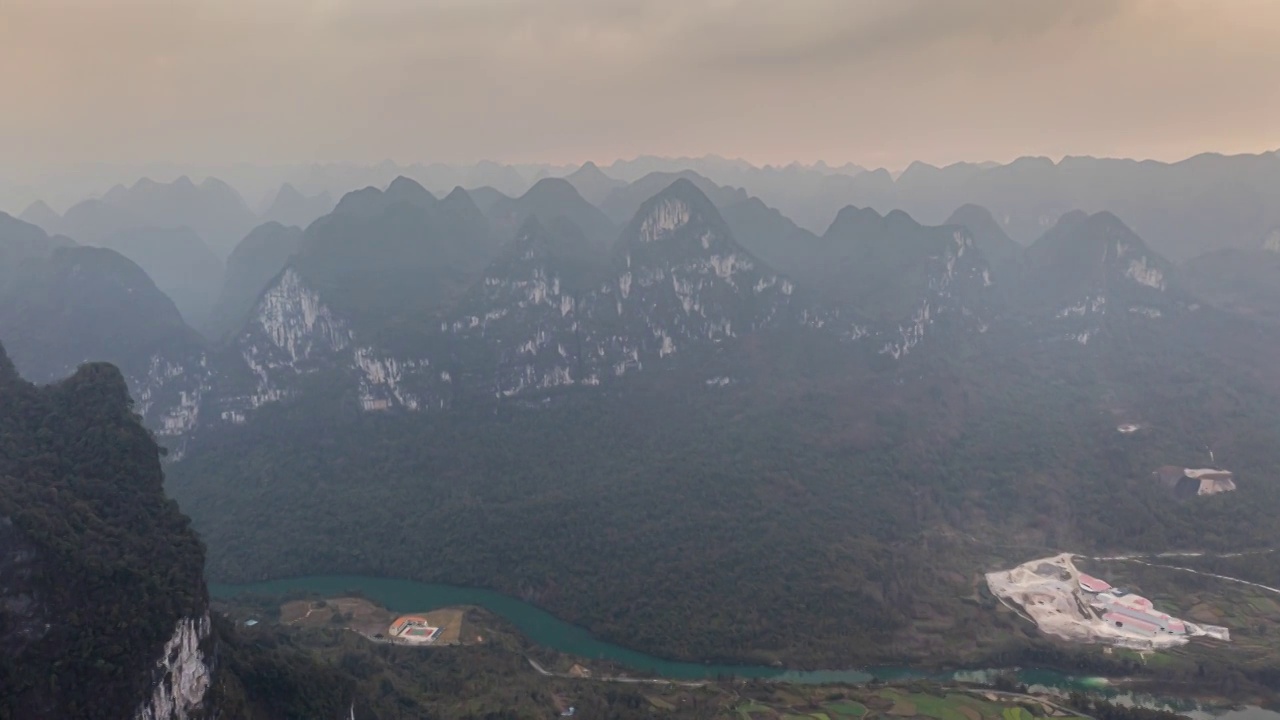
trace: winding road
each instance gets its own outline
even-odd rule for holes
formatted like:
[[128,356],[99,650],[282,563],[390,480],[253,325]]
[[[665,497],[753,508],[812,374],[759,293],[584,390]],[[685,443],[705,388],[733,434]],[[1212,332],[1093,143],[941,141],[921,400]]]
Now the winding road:
[[1103,557],[1077,556],[1085,559],[1102,562],[1116,561],[1123,562],[1131,562],[1155,568],[1175,570],[1242,584],[1264,590],[1276,594],[1280,594],[1280,589],[1254,582],[1232,577],[1179,566],[1149,562],[1143,558],[1198,557],[1232,558],[1255,554],[1273,553],[1273,549],[1248,552],[1219,554],[1196,552],[1163,553],[1152,555],[1127,555]]
[[706,686],[706,682],[675,681],[661,678],[633,678],[617,676],[595,676],[583,677],[571,675],[567,673],[554,673],[546,669],[532,658],[525,656],[528,663],[539,673],[545,676],[572,679],[584,679],[605,682],[614,682],[636,684],[651,684],[670,685],[693,688]]

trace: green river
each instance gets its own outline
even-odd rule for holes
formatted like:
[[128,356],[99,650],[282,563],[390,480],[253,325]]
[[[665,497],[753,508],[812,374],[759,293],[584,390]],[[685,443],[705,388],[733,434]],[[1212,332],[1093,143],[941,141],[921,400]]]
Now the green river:
[[[637,671],[675,680],[711,679],[728,676],[810,684],[861,683],[876,678],[883,680],[904,679],[962,680],[979,682],[991,671],[932,672],[900,666],[875,667],[856,670],[828,670],[802,671],[763,666],[714,665],[666,660],[599,640],[580,627],[567,623],[532,605],[512,597],[487,590],[364,576],[311,576],[239,585],[210,585],[211,596],[224,599],[247,594],[277,596],[293,593],[313,593],[328,597],[357,593],[396,612],[427,611],[442,607],[461,605],[479,606],[509,621],[534,643],[573,656],[611,661]],[[1185,712],[1199,709],[1195,703],[1165,698],[1135,697],[1117,693],[1104,679],[1072,676],[1048,670],[1018,670],[1019,681],[1035,688],[1062,691],[1080,690],[1107,695],[1120,702]],[[1225,715],[1232,720],[1280,720],[1280,714],[1251,708],[1249,713]],[[1201,718],[1223,717],[1220,711],[1194,713]]]

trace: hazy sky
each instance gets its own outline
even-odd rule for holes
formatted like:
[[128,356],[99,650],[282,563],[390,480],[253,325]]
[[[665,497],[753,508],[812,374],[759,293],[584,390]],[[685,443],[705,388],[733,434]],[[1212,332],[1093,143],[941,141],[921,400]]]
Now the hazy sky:
[[1280,0],[395,0],[0,0],[0,161],[14,170],[77,162],[354,161],[604,161],[641,154],[737,156],[759,163],[819,160],[900,167],[911,161],[1007,160],[1022,154],[1085,154],[1178,159],[1201,151],[1254,152],[1280,147]]

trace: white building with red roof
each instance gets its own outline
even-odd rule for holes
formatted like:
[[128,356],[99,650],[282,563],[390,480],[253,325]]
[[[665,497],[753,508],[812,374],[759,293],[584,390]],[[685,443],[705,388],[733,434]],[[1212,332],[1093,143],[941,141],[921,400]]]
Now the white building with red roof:
[[1103,619],[1117,627],[1138,630],[1145,633],[1148,626],[1156,633],[1180,635],[1186,634],[1186,627],[1184,622],[1165,613],[1155,610],[1152,602],[1147,598],[1134,594],[1123,595],[1118,597],[1110,593],[1102,592],[1097,595],[1094,605],[1104,612]]

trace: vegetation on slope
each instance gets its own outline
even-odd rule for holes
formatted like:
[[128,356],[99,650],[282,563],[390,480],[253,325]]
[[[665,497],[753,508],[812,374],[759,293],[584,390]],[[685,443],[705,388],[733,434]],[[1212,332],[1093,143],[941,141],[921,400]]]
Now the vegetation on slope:
[[[612,393],[575,392],[438,413],[366,415],[354,412],[355,398],[311,395],[295,404],[264,409],[260,421],[206,435],[172,471],[172,489],[211,545],[210,577],[229,582],[318,573],[370,574],[493,588],[529,600],[612,641],[665,657],[831,667],[900,659],[936,660],[997,651],[1013,624],[965,601],[980,570],[1036,550],[1243,548],[1273,542],[1280,489],[1260,480],[1278,469],[1271,443],[1277,420],[1264,395],[1246,392],[1178,337],[1116,338],[1109,353],[1093,354],[1075,343],[1047,349],[1011,347],[982,361],[921,358],[890,371],[868,372],[831,348],[795,346],[780,354],[747,340],[708,365],[646,375]],[[1180,504],[1149,479],[1154,466],[1197,462],[1209,443],[1240,477],[1239,492]],[[1117,417],[1148,419],[1151,428],[1134,437],[1116,433]],[[725,371],[742,383],[709,390],[702,380]],[[1128,344],[1158,352],[1133,355]]]
[[0,350],[0,531],[17,551],[0,563],[6,582],[0,604],[0,718],[53,717],[122,718],[145,697],[158,653],[180,618],[202,615],[208,603],[202,573],[202,547],[175,503],[165,498],[157,446],[131,410],[127,388],[118,370],[106,364],[88,364],[61,384],[39,388],[23,382]]

